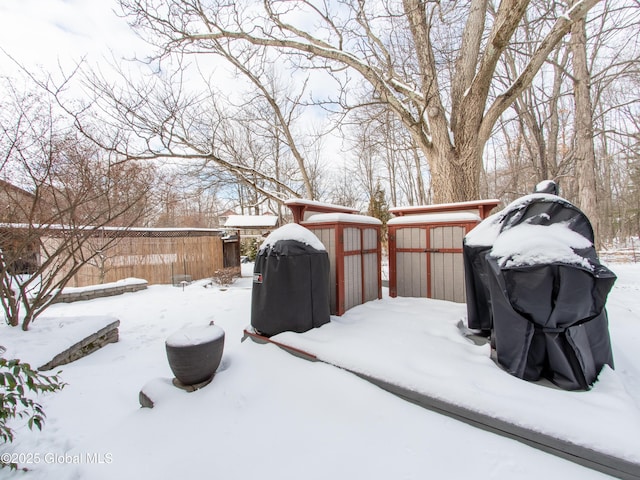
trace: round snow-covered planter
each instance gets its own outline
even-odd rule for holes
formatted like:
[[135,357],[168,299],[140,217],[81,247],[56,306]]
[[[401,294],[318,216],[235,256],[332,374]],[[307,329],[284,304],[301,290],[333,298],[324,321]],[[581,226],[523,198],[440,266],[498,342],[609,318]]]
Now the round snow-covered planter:
[[215,325],[186,328],[171,335],[165,342],[167,355],[170,367],[176,378],[183,386],[195,385],[210,381],[220,364],[223,352],[225,333],[223,329]]

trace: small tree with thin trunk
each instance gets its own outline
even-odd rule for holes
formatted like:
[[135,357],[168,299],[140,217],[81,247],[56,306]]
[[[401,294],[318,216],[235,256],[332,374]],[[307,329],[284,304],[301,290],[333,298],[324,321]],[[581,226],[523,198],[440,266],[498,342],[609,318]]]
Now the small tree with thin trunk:
[[[89,143],[70,126],[63,116],[57,115],[47,96],[16,91],[13,81],[6,80],[0,84],[3,94],[1,107],[0,154],[3,160],[0,166],[0,175],[11,180],[2,182],[0,198],[3,202],[0,229],[0,301],[8,323],[27,330],[32,321],[45,310],[83,265],[98,255],[100,250],[90,247],[90,242],[98,236],[102,227],[115,225],[125,228],[135,225],[145,214],[149,205],[150,174],[147,167],[143,168],[132,162],[112,161],[107,154]],[[109,238],[101,248],[106,248],[117,238]]]

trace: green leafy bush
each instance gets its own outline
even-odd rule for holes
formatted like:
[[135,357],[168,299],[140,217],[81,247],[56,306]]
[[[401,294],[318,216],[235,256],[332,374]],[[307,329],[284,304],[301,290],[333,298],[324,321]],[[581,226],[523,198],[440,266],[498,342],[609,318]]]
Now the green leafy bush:
[[[15,435],[14,430],[6,424],[14,418],[28,419],[28,425],[30,429],[36,428],[41,431],[44,425],[45,414],[41,405],[29,396],[29,392],[37,393],[54,392],[62,389],[65,385],[57,375],[48,376],[33,370],[28,363],[21,363],[20,360],[0,358],[0,439],[4,444],[13,442]],[[17,470],[18,464],[0,461],[0,468],[9,467]]]
[[256,238],[246,238],[241,241],[240,246],[240,252],[242,256],[246,256],[249,261],[253,262],[256,258],[259,247],[263,241]]

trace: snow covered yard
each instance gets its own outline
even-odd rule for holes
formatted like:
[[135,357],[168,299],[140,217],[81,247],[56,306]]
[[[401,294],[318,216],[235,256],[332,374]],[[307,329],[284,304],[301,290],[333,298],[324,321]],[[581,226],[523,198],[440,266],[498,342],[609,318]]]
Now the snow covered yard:
[[[250,341],[241,343],[242,331],[250,322],[251,272],[228,289],[204,288],[202,281],[184,288],[153,286],[141,292],[71,304],[53,305],[45,317],[51,318],[107,315],[121,319],[120,341],[60,369],[67,388],[42,400],[48,418],[43,432],[31,433],[25,426],[18,430],[16,443],[2,448],[31,459],[28,473],[2,471],[1,477],[28,479],[250,478],[319,479],[365,478],[369,479],[480,478],[485,479],[608,478],[604,475],[410,404],[337,367],[298,359],[272,345],[260,345]],[[634,457],[638,434],[630,436],[640,408],[640,265],[612,265],[619,278],[608,302],[616,371],[607,371],[591,392],[563,392],[511,378],[488,359],[488,348],[475,346],[455,332],[455,322],[464,315],[464,306],[440,301],[388,298],[357,307],[328,325],[303,335],[280,334],[354,366],[369,353],[366,339],[387,338],[389,347],[377,355],[378,363],[365,366],[388,376],[398,371],[393,352],[405,351],[400,369],[408,374],[403,383],[426,379],[415,388],[427,388],[435,382],[459,389],[460,401],[478,391],[495,400],[494,412],[518,412],[517,406],[498,402],[498,398],[524,394],[519,403],[536,402],[550,392],[580,414],[590,405],[606,410],[606,419],[583,419],[583,431],[565,432],[594,442],[600,439],[626,457]],[[191,394],[170,386],[171,372],[166,359],[164,339],[184,326],[206,325],[212,320],[226,331],[225,351],[220,369],[211,385]],[[550,406],[521,415],[520,422],[553,425],[562,415]],[[151,381],[158,393],[154,409],[140,409],[137,392]],[[475,363],[485,372],[481,378],[470,378],[464,368]],[[332,331],[340,331],[342,344],[326,342]],[[34,332],[48,321],[44,317],[32,325]],[[458,359],[445,345],[457,345]],[[4,345],[8,327],[2,326],[0,332]],[[422,316],[424,325],[410,320]],[[58,341],[53,328],[50,343]],[[479,394],[471,402],[484,401]]]

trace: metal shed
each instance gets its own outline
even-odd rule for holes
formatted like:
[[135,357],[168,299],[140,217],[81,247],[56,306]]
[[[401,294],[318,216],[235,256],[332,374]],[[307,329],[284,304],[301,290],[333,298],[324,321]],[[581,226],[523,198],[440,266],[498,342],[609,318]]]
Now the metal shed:
[[336,205],[296,199],[285,202],[294,214],[294,220],[314,233],[324,245],[329,255],[330,267],[329,281],[330,285],[330,313],[336,315],[343,315],[348,309],[368,301],[382,298],[381,253],[381,221],[375,218],[358,214],[356,209]]
[[477,201],[434,205],[391,208],[390,212],[396,216],[388,222],[389,254],[389,296],[425,297],[464,303],[466,298],[464,275],[464,266],[462,244],[464,236],[489,214],[498,204],[500,200],[483,200]]

